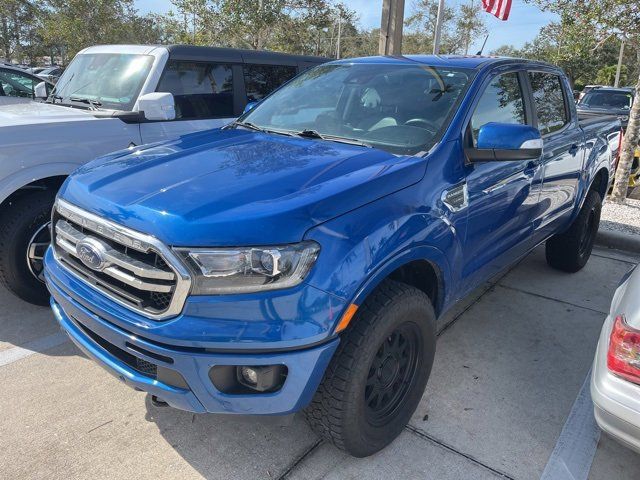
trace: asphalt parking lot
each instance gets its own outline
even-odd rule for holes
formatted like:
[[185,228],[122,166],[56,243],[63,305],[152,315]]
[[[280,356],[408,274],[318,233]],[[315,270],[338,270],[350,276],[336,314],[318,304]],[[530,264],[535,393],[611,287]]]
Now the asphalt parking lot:
[[[353,459],[317,439],[299,416],[264,419],[192,414],[153,406],[144,393],[134,392],[84,357],[59,331],[49,310],[24,304],[4,291],[0,291],[0,410],[0,477],[8,479],[63,479],[108,478],[308,479],[379,478],[451,479],[510,478],[517,479],[554,478],[552,466],[565,465],[577,479],[640,479],[640,457],[595,431],[585,435],[585,422],[579,423],[580,403],[600,329],[618,280],[640,257],[611,250],[597,249],[585,270],[571,276],[547,268],[543,250],[539,248],[503,277],[482,287],[442,321],[434,371],[422,402],[406,430],[389,448],[368,459]],[[575,469],[575,450],[581,450],[580,464]]]

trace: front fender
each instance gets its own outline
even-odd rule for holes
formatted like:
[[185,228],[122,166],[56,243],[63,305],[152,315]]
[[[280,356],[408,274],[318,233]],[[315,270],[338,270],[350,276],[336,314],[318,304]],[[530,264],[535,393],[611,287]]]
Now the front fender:
[[408,188],[311,229],[304,238],[316,240],[322,247],[316,265],[307,279],[308,284],[346,300],[345,308],[351,303],[360,304],[374,288],[400,266],[415,260],[425,260],[431,263],[439,276],[437,310],[442,311],[456,295],[450,287],[458,275],[451,259],[461,257],[461,243],[456,232],[442,219],[418,204],[416,192],[422,191],[417,188]]
[[31,183],[51,177],[62,176],[67,176],[75,170],[79,165],[75,163],[67,163],[62,162],[58,163],[50,163],[37,165],[26,169],[21,169],[14,173],[0,180],[0,203],[4,202],[11,194]]
[[443,252],[434,247],[426,245],[419,245],[421,246],[412,247],[398,253],[394,256],[388,259],[375,270],[370,276],[366,278],[349,303],[352,304],[360,305],[376,287],[397,269],[413,261],[420,260],[428,261],[433,267],[436,273],[438,280],[438,298],[436,299],[436,310],[441,311],[443,306],[446,302],[446,297],[449,292],[447,288],[451,283],[451,271],[446,257]]

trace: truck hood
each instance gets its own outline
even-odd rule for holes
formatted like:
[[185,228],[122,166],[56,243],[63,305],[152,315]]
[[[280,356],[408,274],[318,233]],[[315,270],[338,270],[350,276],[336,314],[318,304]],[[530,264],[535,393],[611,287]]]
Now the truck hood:
[[74,121],[96,119],[88,110],[79,109],[59,105],[37,102],[30,99],[7,97],[0,97],[0,127],[21,125],[50,123],[64,121]]
[[69,178],[61,190],[61,196],[71,203],[117,223],[154,236],[171,246],[229,246],[289,243],[300,241],[309,228],[417,182],[424,176],[426,165],[424,158],[395,156],[380,150],[345,144],[234,129],[210,131],[185,136],[173,142],[158,144],[97,160],[84,166]]

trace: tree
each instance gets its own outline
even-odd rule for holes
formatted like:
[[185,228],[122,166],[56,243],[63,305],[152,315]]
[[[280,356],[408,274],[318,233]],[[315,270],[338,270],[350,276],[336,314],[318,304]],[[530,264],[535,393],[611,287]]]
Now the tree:
[[[623,40],[635,49],[640,61],[640,11],[637,0],[600,0],[596,2],[587,0],[527,0],[534,1],[543,8],[559,13],[562,18],[574,18],[582,31],[587,32],[600,44],[613,37]],[[612,195],[612,201],[623,203],[626,197],[630,171],[633,159],[634,151],[640,140],[640,101],[635,101],[630,111],[628,124],[622,146],[621,155],[618,163]],[[636,99],[640,99],[640,75],[638,75],[636,86]]]
[[8,61],[15,59],[19,61],[23,61],[23,56],[27,56],[29,48],[38,43],[35,35],[37,26],[37,19],[40,15],[41,9],[37,6],[37,2],[29,0],[0,0],[0,37],[1,55]]
[[44,42],[51,47],[56,48],[60,51],[63,63],[70,59],[80,50],[89,46],[97,44],[128,43],[143,43],[150,40],[149,36],[154,30],[153,23],[141,21],[134,7],[133,0],[49,0],[48,9],[43,13],[44,18],[41,33]]
[[467,56],[471,42],[476,38],[487,34],[487,30],[484,18],[485,13],[474,2],[474,0],[471,0],[467,3],[461,4],[455,20],[456,25],[455,30],[460,33],[458,42],[456,42],[456,51],[462,51]]
[[[614,84],[617,70],[617,64],[606,66],[598,70],[595,82],[601,85],[606,85],[610,86]],[[627,80],[627,65],[621,65],[620,84],[625,84]]]
[[[403,53],[430,53],[433,49],[433,40],[435,32],[436,22],[438,10],[438,0],[418,0],[414,6],[415,13],[405,20],[406,29],[403,40]],[[443,12],[442,23],[441,52],[450,52],[450,47],[452,43],[452,37],[451,32],[455,17],[455,9],[446,5]]]
[[[443,14],[441,45],[441,52],[456,54],[467,54],[471,44],[475,40],[487,32],[482,11],[479,7],[480,1],[469,0],[455,8],[445,6]],[[438,8],[438,0],[419,0],[415,6],[415,13],[404,22],[408,28],[404,35],[403,42],[403,53],[426,53],[432,51]]]
[[[617,64],[620,42],[613,37],[607,39],[603,42],[598,42],[592,33],[583,31],[583,26],[570,19],[561,19],[561,22],[553,22],[543,27],[533,41],[525,43],[520,49],[506,44],[492,51],[491,54],[542,60],[560,66],[567,74],[574,88],[580,89],[586,84],[602,83],[597,80],[598,72],[604,65]],[[638,71],[635,53],[631,48],[626,48],[625,53],[624,64],[628,66],[628,71],[632,73]]]

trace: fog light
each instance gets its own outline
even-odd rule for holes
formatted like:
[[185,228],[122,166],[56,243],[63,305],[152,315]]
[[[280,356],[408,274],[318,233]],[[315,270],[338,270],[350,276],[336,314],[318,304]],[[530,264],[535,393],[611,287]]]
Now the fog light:
[[241,367],[241,374],[244,381],[250,384],[255,385],[258,383],[258,373],[254,368],[250,367]]
[[282,387],[287,374],[287,368],[283,365],[268,365],[266,366],[238,366],[236,370],[237,381],[242,385],[258,392],[275,391]]

